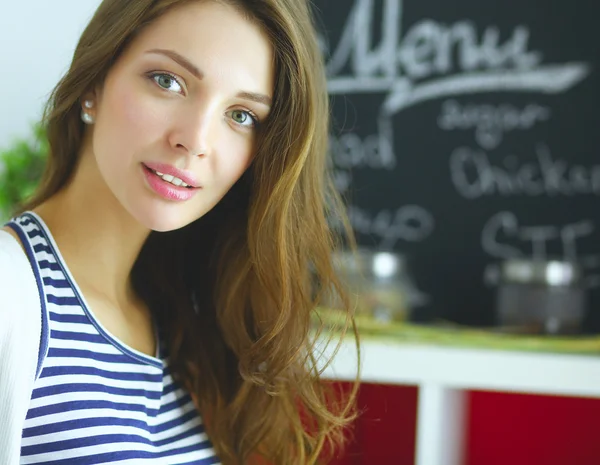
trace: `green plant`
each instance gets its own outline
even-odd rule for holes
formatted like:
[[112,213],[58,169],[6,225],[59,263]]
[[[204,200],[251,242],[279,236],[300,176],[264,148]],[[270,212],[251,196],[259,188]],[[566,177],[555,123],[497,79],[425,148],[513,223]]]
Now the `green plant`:
[[41,123],[33,124],[31,137],[16,139],[8,148],[0,150],[0,219],[5,220],[19,203],[28,198],[35,190],[41,178],[46,161],[49,148],[45,130]]

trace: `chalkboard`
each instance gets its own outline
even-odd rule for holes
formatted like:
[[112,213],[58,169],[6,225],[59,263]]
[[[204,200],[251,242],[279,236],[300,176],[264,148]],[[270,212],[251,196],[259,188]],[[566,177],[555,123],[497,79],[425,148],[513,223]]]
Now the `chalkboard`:
[[406,256],[416,286],[412,298],[415,320],[426,321],[437,317],[469,325],[488,325],[494,322],[494,286],[500,260],[512,257],[561,258],[576,259],[584,265],[591,309],[585,323],[585,331],[600,331],[600,79],[598,72],[600,55],[600,5],[597,1],[529,0],[423,0],[411,2],[400,0],[315,0],[321,47],[326,58],[334,124],[329,142],[337,186],[347,199],[351,221],[361,246],[397,251]]

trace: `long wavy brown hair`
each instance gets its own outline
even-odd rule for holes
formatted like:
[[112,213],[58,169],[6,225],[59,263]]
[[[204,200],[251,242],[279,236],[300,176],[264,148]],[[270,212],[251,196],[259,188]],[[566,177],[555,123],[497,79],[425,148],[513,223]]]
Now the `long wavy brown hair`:
[[[269,119],[261,129],[253,164],[219,204],[202,218],[179,230],[165,233],[151,232],[131,273],[135,290],[149,306],[168,344],[170,361],[175,375],[190,389],[205,420],[209,435],[224,464],[269,463],[280,465],[317,463],[323,460],[323,452],[342,442],[345,427],[354,416],[353,404],[356,388],[342,397],[319,377],[324,363],[316,360],[311,320],[324,292],[341,294],[348,316],[341,332],[353,324],[350,309],[332,263],[332,251],[342,243],[330,226],[332,217],[347,226],[341,203],[327,173],[326,160],[329,109],[324,70],[308,0],[218,0],[237,7],[247,19],[260,25],[272,41],[276,62],[274,102]],[[80,119],[82,95],[101,84],[118,57],[139,32],[169,10],[197,0],[103,0],[81,37],[69,69],[50,97],[44,120],[50,144],[49,162],[38,191],[20,210],[32,209],[57,193],[73,176],[85,128]]]

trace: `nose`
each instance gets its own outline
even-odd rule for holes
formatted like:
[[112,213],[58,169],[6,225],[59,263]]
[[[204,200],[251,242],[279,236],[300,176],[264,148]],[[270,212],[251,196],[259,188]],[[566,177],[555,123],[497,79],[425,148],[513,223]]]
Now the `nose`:
[[204,157],[209,156],[212,150],[212,144],[215,134],[215,127],[216,111],[208,105],[204,105],[200,108],[191,105],[186,108],[179,108],[174,116],[172,128],[169,134],[169,142],[172,148],[179,153],[184,152],[186,155]]

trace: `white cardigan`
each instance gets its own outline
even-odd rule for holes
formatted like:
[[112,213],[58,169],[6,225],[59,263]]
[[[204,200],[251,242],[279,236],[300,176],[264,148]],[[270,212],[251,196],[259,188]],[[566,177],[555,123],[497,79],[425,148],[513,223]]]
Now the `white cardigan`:
[[20,453],[22,432],[36,375],[41,334],[41,313],[40,296],[35,276],[26,254],[13,236],[0,229],[0,465],[18,465],[20,461]]

